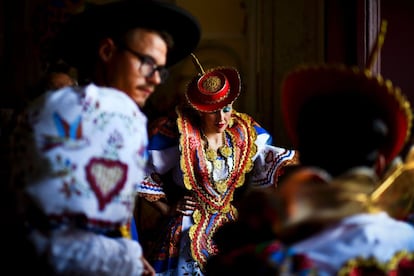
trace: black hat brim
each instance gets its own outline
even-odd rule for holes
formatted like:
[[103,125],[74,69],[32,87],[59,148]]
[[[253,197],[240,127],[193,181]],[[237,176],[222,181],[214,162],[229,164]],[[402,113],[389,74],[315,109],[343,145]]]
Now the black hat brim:
[[69,64],[76,67],[80,67],[86,60],[90,60],[96,46],[101,39],[107,37],[113,37],[133,28],[141,27],[168,33],[174,41],[173,46],[168,52],[167,57],[167,67],[172,66],[186,57],[196,49],[201,37],[201,27],[197,19],[190,13],[182,8],[175,5],[164,2],[152,0],[128,0],[126,1],[120,1],[89,7],[83,12],[72,17],[69,21],[62,29],[55,42],[53,55],[57,58],[62,59]]

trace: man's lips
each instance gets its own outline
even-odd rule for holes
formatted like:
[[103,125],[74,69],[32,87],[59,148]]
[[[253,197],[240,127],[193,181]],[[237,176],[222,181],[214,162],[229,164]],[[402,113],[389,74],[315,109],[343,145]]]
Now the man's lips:
[[154,90],[152,89],[145,89],[141,88],[140,90],[147,94],[152,94]]

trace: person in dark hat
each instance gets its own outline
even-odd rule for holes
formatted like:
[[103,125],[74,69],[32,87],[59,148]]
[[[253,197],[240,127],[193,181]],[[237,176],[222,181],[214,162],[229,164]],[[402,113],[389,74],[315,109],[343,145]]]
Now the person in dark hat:
[[280,220],[273,223],[279,238],[293,251],[306,255],[317,269],[319,275],[351,275],[360,271],[371,271],[385,274],[406,269],[410,259],[414,253],[414,228],[406,222],[399,220],[402,210],[408,207],[399,206],[400,213],[390,212],[397,209],[395,205],[402,203],[402,198],[411,194],[408,189],[404,194],[400,185],[408,185],[394,181],[398,174],[389,174],[390,166],[404,146],[410,134],[412,115],[410,105],[405,96],[398,87],[367,69],[351,68],[340,65],[300,66],[286,75],[282,86],[281,97],[284,122],[289,135],[300,154],[301,169],[287,177],[273,199],[279,202]]
[[62,60],[77,69],[79,84],[92,83],[99,86],[113,87],[129,95],[142,108],[147,100],[157,86],[168,78],[168,69],[190,54],[197,46],[201,37],[201,28],[197,19],[187,11],[166,1],[154,0],[143,0],[139,1],[129,0],[120,1],[88,7],[84,12],[73,17],[64,27],[53,43],[54,47],[50,59]]
[[[282,110],[287,131],[295,146],[301,151],[301,164],[317,166],[325,169],[333,176],[337,176],[352,167],[365,165],[370,167],[374,162],[379,174],[399,153],[409,137],[411,119],[409,103],[398,87],[394,88],[389,80],[384,80],[379,76],[375,76],[367,70],[361,72],[339,65],[333,68],[329,66],[313,67],[312,66],[299,68],[286,77],[282,90]],[[342,145],[335,152],[325,149],[338,144]],[[337,162],[331,162],[334,158]],[[329,133],[324,137],[322,134]]]
[[87,7],[85,11],[70,19],[54,42],[53,59],[62,61],[76,69],[79,85],[75,87],[67,86],[60,89],[43,93],[30,104],[13,135],[12,153],[13,171],[12,185],[17,191],[19,212],[27,239],[35,251],[34,259],[39,258],[47,271],[38,272],[43,275],[153,275],[154,271],[144,258],[141,245],[129,236],[137,183],[142,179],[147,159],[147,119],[140,109],[157,86],[167,78],[169,68],[190,54],[197,46],[201,36],[200,24],[188,11],[168,2],[146,0],[142,1],[111,1],[111,3]]
[[[212,238],[218,227],[237,218],[237,192],[244,188],[264,188],[274,189],[286,166],[297,163],[297,156],[295,151],[271,145],[271,136],[251,116],[236,111],[233,106],[241,91],[241,79],[238,71],[231,67],[219,67],[204,71],[197,58],[192,55],[195,65],[200,71],[188,84],[185,94],[185,102],[175,108],[176,115],[159,127],[157,132],[149,140],[149,164],[145,179],[141,183],[138,195],[153,205],[162,217],[163,228],[156,229],[160,239],[149,245],[148,258],[159,275],[203,275],[206,262],[210,256],[217,252],[217,248]],[[141,219],[138,215],[137,224],[142,226]],[[139,235],[145,238],[142,231]]]

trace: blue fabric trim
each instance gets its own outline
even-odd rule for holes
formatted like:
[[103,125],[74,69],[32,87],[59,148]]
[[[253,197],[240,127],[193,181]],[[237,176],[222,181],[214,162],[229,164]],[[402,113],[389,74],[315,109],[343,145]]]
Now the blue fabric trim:
[[266,144],[271,145],[273,144],[273,138],[271,134],[265,129],[258,125],[254,125],[255,131],[256,129],[257,135],[260,135],[265,134],[269,135],[269,137],[266,142]]
[[167,260],[157,261],[156,261],[152,264],[154,269],[157,272],[155,273],[160,273],[175,269],[177,268],[178,264],[178,258],[176,257],[174,258],[168,258]]
[[132,218],[130,228],[131,235],[131,239],[139,242],[138,234],[136,226],[135,220],[136,219]]
[[169,137],[162,134],[157,134],[153,136],[152,136],[150,140],[149,139],[148,150],[160,150],[168,148],[174,146],[178,144],[178,139]]

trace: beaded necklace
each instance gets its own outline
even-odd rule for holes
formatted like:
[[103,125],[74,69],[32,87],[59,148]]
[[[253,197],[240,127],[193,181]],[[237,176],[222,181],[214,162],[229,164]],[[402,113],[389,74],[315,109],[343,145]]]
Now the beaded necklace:
[[[205,154],[206,159],[211,163],[213,169],[209,169],[209,173],[211,181],[219,193],[224,193],[227,189],[227,179],[232,166],[229,160],[233,153],[233,149],[228,145],[225,132],[223,132],[223,145],[216,150],[209,148],[209,143],[207,138],[203,132],[202,133],[203,139],[205,140],[205,144],[203,149]],[[221,180],[219,175],[223,175],[223,170],[228,171],[224,174],[227,177]],[[222,156],[225,161],[220,160],[218,153]],[[223,163],[225,167],[223,169]]]
[[217,151],[219,152],[222,157],[226,158],[226,159],[232,155],[233,151],[227,144],[227,142],[225,138],[225,132],[222,133],[223,145],[216,150],[210,148],[209,146],[209,142],[204,132],[201,132],[205,142],[205,146],[204,148],[206,159],[213,164],[213,168],[216,169],[221,169],[221,164],[219,160],[218,161],[218,156]]

